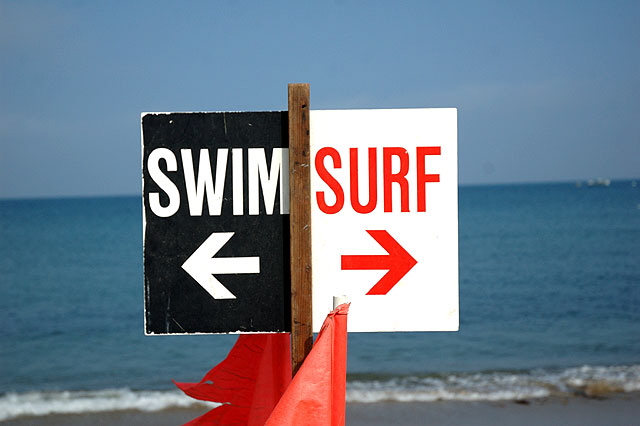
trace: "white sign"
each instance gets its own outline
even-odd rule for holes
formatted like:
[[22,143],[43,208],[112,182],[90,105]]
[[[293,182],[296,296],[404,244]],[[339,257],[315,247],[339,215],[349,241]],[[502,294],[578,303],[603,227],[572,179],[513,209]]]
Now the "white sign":
[[311,177],[313,301],[313,328],[316,333],[332,306],[332,297],[346,295],[351,303],[348,330],[353,332],[398,331],[456,331],[459,323],[458,284],[457,140],[457,110],[453,108],[436,109],[353,110],[311,111]]

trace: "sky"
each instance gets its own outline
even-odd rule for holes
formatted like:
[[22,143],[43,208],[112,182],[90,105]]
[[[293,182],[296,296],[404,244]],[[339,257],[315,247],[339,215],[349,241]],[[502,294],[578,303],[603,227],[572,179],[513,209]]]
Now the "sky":
[[141,194],[140,116],[142,112],[287,110],[287,83],[310,83],[312,109],[458,107],[458,172],[461,185],[582,180],[600,177],[616,179],[640,178],[640,1],[365,1],[343,0],[311,1],[14,1],[0,0],[0,198],[66,197]]

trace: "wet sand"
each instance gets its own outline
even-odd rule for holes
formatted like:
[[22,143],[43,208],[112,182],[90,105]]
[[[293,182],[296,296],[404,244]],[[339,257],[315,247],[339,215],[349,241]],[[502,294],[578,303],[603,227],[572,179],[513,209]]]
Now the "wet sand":
[[416,426],[420,425],[455,426],[465,425],[486,426],[500,425],[537,426],[559,425],[570,426],[619,426],[637,424],[640,414],[640,395],[631,395],[627,394],[601,400],[582,398],[534,400],[530,401],[470,402],[399,403],[363,404],[356,404],[349,406],[347,414],[347,425],[352,426],[377,425],[399,425]]
[[[425,403],[413,402],[409,403],[389,402],[370,404],[349,404],[347,408],[347,426],[396,425],[416,426],[431,425],[435,426],[472,425],[480,426],[499,425],[514,425],[525,426],[559,424],[567,426],[622,426],[637,424],[640,414],[640,392],[629,394],[619,394],[602,399],[580,398],[553,398],[527,401],[473,402],[435,402]],[[25,417],[0,423],[4,426],[12,425],[17,426],[81,426],[88,425],[121,426],[168,426],[181,425],[207,411],[202,409],[174,409],[156,412],[127,411],[89,414],[67,415],[55,415],[36,417]]]

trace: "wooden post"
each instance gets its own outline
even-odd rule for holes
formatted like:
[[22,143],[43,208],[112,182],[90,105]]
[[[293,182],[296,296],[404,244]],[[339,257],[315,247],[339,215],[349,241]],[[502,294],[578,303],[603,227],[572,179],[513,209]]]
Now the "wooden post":
[[310,91],[309,84],[288,84],[289,156],[290,210],[290,249],[291,257],[290,261],[291,281],[291,342],[292,374],[295,375],[313,346],[312,317],[311,271],[311,215],[310,192],[310,130],[309,111]]

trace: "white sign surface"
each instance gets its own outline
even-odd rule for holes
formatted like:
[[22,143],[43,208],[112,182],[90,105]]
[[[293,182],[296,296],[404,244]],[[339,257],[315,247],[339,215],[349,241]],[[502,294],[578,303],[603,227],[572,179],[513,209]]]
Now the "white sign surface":
[[351,303],[348,326],[350,332],[403,331],[456,331],[459,323],[458,283],[457,138],[457,110],[453,108],[431,109],[358,110],[311,111],[311,175],[313,290],[313,328],[316,333],[332,306],[332,297],[346,295]]

